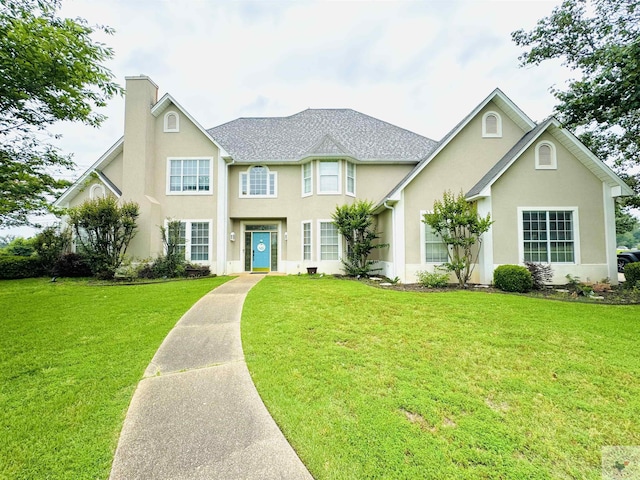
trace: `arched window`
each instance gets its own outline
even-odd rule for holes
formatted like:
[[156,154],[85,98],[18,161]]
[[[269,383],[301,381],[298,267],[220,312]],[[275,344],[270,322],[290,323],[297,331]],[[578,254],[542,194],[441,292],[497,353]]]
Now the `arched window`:
[[172,111],[165,114],[164,119],[164,132],[179,132],[179,117],[177,113]]
[[497,137],[502,137],[502,125],[501,118],[499,114],[495,112],[488,112],[483,115],[482,124],[482,136],[486,138]]
[[555,146],[552,142],[544,141],[537,144],[535,152],[535,169],[557,169],[557,162]]
[[93,200],[99,198],[104,198],[105,196],[105,190],[103,186],[99,184],[95,184],[91,186],[90,191],[90,199]]
[[252,166],[245,172],[240,172],[240,197],[250,196],[255,197],[277,197],[277,172],[270,172],[266,166]]

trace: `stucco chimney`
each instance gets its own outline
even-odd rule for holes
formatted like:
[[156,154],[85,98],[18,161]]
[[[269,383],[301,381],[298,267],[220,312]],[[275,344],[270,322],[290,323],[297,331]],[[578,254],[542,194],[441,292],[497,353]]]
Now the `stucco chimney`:
[[125,114],[123,164],[123,195],[125,199],[140,202],[142,196],[152,191],[154,163],[153,154],[155,137],[154,120],[151,109],[157,101],[158,87],[149,77],[141,75],[126,77],[125,96]]

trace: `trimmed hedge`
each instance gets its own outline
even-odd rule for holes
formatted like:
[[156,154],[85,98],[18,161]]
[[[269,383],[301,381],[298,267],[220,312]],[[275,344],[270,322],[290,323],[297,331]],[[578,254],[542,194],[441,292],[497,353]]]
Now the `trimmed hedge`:
[[43,276],[46,274],[43,268],[41,260],[37,257],[9,256],[0,256],[0,279],[9,279],[30,278]]
[[53,269],[54,275],[61,277],[91,277],[92,273],[91,269],[85,258],[81,255],[76,253],[68,253],[63,255],[56,261]]
[[530,271],[525,267],[517,265],[501,265],[494,270],[494,285],[498,288],[504,291],[522,293],[530,291],[533,286],[533,280]]
[[625,282],[628,286],[632,287],[640,284],[640,262],[636,262],[634,263],[629,263],[625,266],[624,270]]

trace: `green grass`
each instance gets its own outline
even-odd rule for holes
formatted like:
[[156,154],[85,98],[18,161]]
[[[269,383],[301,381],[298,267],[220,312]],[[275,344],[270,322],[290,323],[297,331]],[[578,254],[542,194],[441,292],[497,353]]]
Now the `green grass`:
[[0,479],[84,479],[107,478],[124,417],[136,385],[161,342],[180,317],[203,295],[230,278],[217,278],[134,286],[89,286],[83,282],[63,280],[53,284],[43,279],[0,281]]
[[316,479],[387,479],[444,478],[547,479],[601,479],[601,447],[609,445],[640,445],[640,307],[567,303],[512,295],[459,291],[429,294],[381,290],[351,281],[302,277],[267,277],[249,292],[243,314],[242,329],[245,354],[253,379],[269,410]]

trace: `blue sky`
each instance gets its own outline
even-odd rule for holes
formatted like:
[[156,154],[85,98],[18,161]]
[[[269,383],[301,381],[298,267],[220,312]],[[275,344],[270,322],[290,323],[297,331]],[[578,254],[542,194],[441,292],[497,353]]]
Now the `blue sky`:
[[[518,57],[523,51],[512,42],[509,33],[520,28],[530,30],[539,19],[549,14],[558,1],[356,1],[351,2],[307,1],[241,1],[63,0],[62,15],[86,18],[89,23],[113,26],[115,34],[95,36],[115,50],[115,58],[107,64],[120,84],[124,85],[124,76],[146,74],[160,86],[160,94],[171,93],[206,129],[242,116],[287,116],[307,108],[351,108],[438,140],[497,86],[536,121],[551,115],[555,101],[548,89],[553,85],[562,87],[571,73],[556,61],[536,67],[519,68]],[[74,180],[122,135],[124,100],[117,97],[103,111],[109,118],[99,129],[69,124],[55,126],[55,132],[64,135],[58,146],[73,155],[79,169],[69,178]],[[14,231],[6,233],[30,234],[27,230]]]

